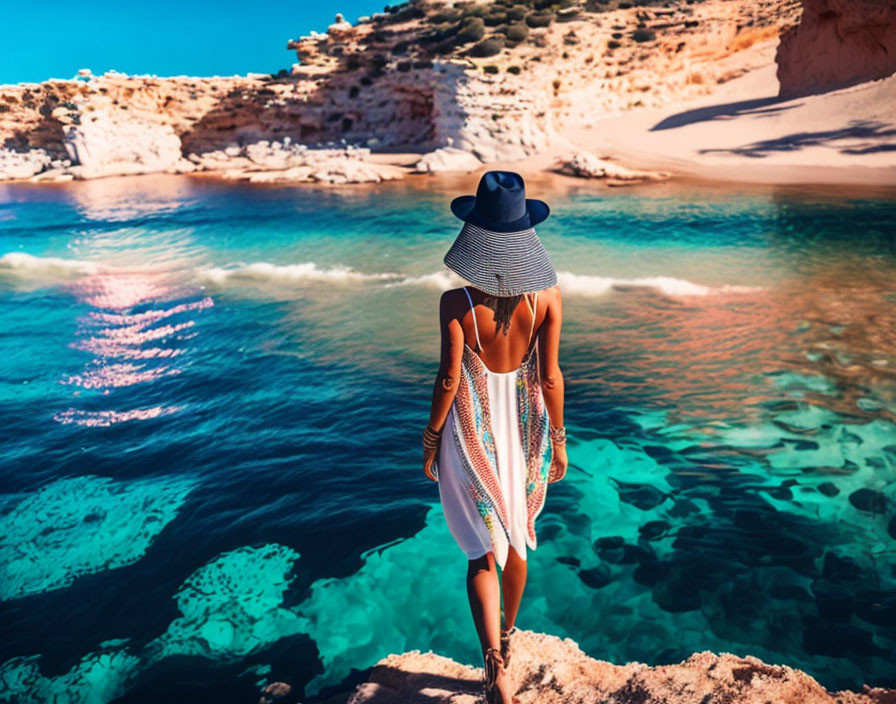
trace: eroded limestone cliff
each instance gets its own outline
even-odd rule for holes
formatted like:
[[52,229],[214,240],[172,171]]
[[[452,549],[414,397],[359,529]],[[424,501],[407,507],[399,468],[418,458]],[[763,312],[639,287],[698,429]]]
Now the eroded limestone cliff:
[[[722,0],[628,3],[615,0],[565,0],[550,5],[540,0],[496,0],[490,2],[414,0],[351,25],[340,18],[327,31],[287,42],[301,60],[289,73],[211,78],[128,76],[111,72],[96,78],[87,72],[73,80],[0,86],[0,179],[58,180],[161,171],[215,171],[233,178],[336,181],[377,180],[400,177],[409,171],[367,162],[368,150],[394,149],[423,153],[445,147],[462,150],[479,162],[510,161],[541,152],[565,125],[587,122],[597,114],[643,106],[660,106],[671,100],[711,92],[715,86],[772,60],[766,46],[798,19],[797,0],[755,0],[747,4]],[[427,171],[470,163],[470,159],[446,159],[444,151],[416,170]]]
[[[804,8],[799,24],[783,33],[777,55],[778,75],[781,95],[794,96],[820,92],[886,77],[896,72],[896,0],[802,0]],[[892,101],[896,107],[896,94]]]

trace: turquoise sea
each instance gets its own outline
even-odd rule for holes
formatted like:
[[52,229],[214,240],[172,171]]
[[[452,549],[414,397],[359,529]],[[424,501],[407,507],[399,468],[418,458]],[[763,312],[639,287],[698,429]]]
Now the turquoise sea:
[[[423,177],[376,187],[252,186],[187,177],[115,178],[58,185],[0,185],[0,698],[18,702],[252,702],[265,681],[288,681],[302,702],[348,688],[384,655],[420,648],[481,666],[464,584],[466,561],[444,524],[436,486],[422,474],[419,444],[438,360],[437,304],[441,290],[460,284],[441,263],[460,225],[447,208],[452,196],[476,190],[474,176],[426,189]],[[593,657],[617,662],[674,663],[697,651],[731,652],[803,669],[829,689],[896,685],[896,220],[896,194],[658,185],[619,190],[590,186],[537,188],[527,180],[529,195],[549,201],[553,215],[537,229],[558,270],[565,315],[562,346],[570,462],[567,480],[549,487],[518,626],[572,638]]]

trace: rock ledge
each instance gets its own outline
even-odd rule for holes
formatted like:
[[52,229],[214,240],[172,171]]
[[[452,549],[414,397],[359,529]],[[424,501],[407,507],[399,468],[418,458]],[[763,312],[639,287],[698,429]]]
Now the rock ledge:
[[[782,665],[768,664],[755,657],[705,651],[695,653],[679,664],[652,667],[638,662],[617,665],[587,656],[573,640],[530,631],[519,631],[514,638],[510,672],[516,686],[517,694],[523,704],[723,704],[896,704],[896,690],[864,686],[860,692],[842,691],[831,693],[805,672]],[[418,704],[438,702],[472,704],[481,701],[482,668],[469,667],[434,653],[415,651],[385,657],[371,669],[368,681],[358,686],[348,697],[348,704]]]

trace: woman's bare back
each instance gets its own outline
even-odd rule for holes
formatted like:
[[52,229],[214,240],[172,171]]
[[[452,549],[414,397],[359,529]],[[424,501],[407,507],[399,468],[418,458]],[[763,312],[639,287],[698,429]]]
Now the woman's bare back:
[[[478,354],[484,365],[494,373],[508,373],[520,367],[529,350],[530,335],[534,339],[544,321],[556,287],[540,291],[537,297],[527,293],[531,305],[534,297],[536,306],[534,326],[530,307],[521,297],[511,316],[507,334],[499,330],[494,318],[494,308],[487,304],[495,298],[472,286],[466,286],[475,308],[475,324],[468,299],[462,288],[452,290],[450,311],[459,321],[463,330],[465,343]],[[477,349],[476,326],[483,349]]]

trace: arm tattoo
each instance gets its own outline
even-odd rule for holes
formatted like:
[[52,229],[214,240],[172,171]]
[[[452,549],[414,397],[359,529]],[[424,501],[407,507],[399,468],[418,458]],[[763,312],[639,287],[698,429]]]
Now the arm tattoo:
[[442,383],[442,388],[446,391],[450,391],[454,388],[455,384],[455,380],[450,374],[446,372],[443,376]]

